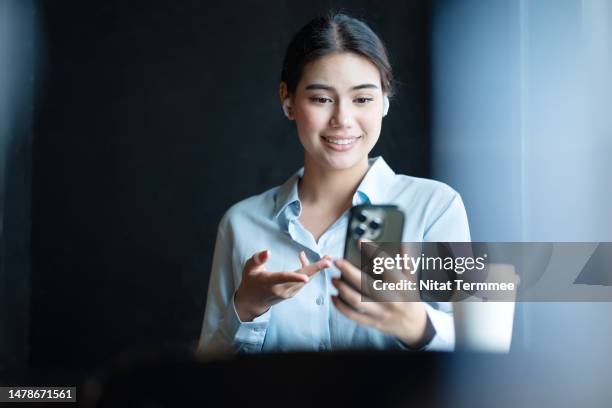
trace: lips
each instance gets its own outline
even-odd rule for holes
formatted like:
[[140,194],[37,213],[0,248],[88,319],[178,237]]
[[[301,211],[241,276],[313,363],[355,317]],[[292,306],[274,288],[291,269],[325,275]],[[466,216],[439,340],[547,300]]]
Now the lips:
[[325,146],[333,150],[338,151],[347,151],[352,149],[362,138],[362,136],[354,137],[350,137],[344,136],[340,137],[336,136],[321,136]]

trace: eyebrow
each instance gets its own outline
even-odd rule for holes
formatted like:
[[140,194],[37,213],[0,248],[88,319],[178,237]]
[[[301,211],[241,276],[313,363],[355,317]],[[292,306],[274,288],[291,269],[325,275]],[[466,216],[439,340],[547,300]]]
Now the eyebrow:
[[[322,84],[320,84],[314,83],[316,84],[311,84],[305,87],[305,90],[322,90],[335,91],[334,87]],[[367,84],[363,84],[352,87],[351,90],[370,89],[378,89],[378,86],[374,85],[375,84],[365,83]]]

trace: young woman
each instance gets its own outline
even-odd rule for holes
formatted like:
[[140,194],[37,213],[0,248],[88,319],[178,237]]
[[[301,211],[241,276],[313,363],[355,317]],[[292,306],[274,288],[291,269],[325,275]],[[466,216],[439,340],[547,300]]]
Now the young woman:
[[350,206],[364,203],[397,205],[407,214],[402,241],[470,241],[468,222],[461,198],[453,189],[439,182],[395,174],[381,157],[367,157],[378,140],[393,91],[393,77],[386,50],[378,36],[363,22],[341,13],[312,20],[295,35],[287,50],[283,66],[279,93],[281,105],[288,119],[295,122],[299,139],[304,148],[304,166],[282,185],[236,204],[227,211],[219,225],[199,351],[245,351],[334,350],[352,348],[453,349],[454,333],[450,304],[413,302],[361,302],[361,293],[337,277],[341,275],[359,289],[360,270],[342,258]]

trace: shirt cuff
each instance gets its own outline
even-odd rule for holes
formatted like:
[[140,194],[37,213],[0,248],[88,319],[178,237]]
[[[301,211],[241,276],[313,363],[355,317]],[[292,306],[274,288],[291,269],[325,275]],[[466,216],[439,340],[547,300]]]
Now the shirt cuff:
[[453,315],[436,309],[424,302],[428,320],[427,324],[428,328],[426,330],[433,330],[433,335],[429,342],[417,348],[408,346],[400,340],[395,338],[401,349],[411,351],[453,351],[454,347],[454,328]]
[[226,308],[223,328],[224,334],[233,344],[234,348],[238,351],[249,352],[254,352],[261,351],[264,341],[266,332],[271,314],[271,308],[263,314],[248,322],[241,321],[235,308],[234,299],[233,295]]
[[432,351],[453,351],[455,343],[454,322],[452,313],[448,313],[434,308],[429,303],[424,303],[428,317],[435,331],[435,334],[431,341],[424,347],[425,350]]

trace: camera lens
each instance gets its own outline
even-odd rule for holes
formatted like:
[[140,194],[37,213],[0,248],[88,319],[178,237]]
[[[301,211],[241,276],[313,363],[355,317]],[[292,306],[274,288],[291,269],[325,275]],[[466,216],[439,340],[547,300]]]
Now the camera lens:
[[356,217],[356,219],[360,222],[365,222],[367,218],[363,213],[358,213]]
[[356,227],[354,231],[354,233],[358,236],[362,236],[366,231],[365,226],[361,225],[357,227]]
[[374,220],[373,220],[369,223],[369,227],[372,229],[376,229],[380,228],[380,220],[376,219]]

